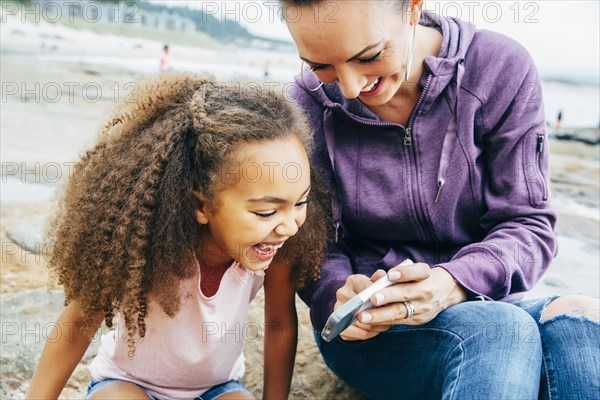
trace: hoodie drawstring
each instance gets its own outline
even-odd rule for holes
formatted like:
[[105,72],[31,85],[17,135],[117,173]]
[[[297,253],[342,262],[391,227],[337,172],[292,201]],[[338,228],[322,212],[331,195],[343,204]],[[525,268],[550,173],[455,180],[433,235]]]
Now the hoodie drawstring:
[[456,138],[458,136],[457,115],[458,102],[461,84],[464,73],[463,59],[458,61],[457,67],[458,69],[456,81],[457,82],[455,100],[452,112],[452,116],[447,130],[444,139],[437,178],[438,189],[435,198],[435,202],[438,202],[442,189],[445,184],[445,180],[443,172],[443,168],[449,164],[450,157],[454,149]]
[[[324,111],[324,125],[325,139],[332,170],[336,193],[332,195],[332,213],[333,223],[335,230],[335,241],[337,244],[339,237],[339,231],[341,226],[342,214],[341,203],[342,205],[341,192],[339,182],[337,178],[335,164],[335,141],[334,137],[335,133],[335,120],[332,112],[328,107]],[[451,120],[445,135],[437,178],[438,188],[434,202],[438,202],[442,189],[445,184],[445,179],[443,175],[443,170],[444,166],[448,165],[449,159],[454,149],[456,138],[458,134],[457,119],[457,112],[458,102],[461,84],[464,74],[463,60],[461,58],[457,65],[458,70],[457,75],[457,86],[455,100]]]

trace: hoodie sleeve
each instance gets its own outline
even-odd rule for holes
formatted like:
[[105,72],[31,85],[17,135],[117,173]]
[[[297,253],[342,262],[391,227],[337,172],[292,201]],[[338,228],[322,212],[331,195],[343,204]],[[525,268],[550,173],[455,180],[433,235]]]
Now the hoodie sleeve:
[[[314,329],[322,330],[329,316],[333,311],[336,300],[336,291],[343,286],[348,276],[354,274],[350,260],[344,253],[341,246],[333,244],[329,247],[326,259],[321,269],[321,277],[316,281],[309,281],[299,293],[300,297],[310,309],[310,316]],[[310,161],[324,174],[323,180],[331,193],[333,186],[333,177],[324,137],[324,129],[323,118],[324,108],[296,82],[290,93],[291,97],[295,100],[307,116],[314,135],[314,144],[315,148]]]
[[482,102],[484,156],[486,161],[482,195],[488,210],[479,218],[480,225],[487,234],[481,242],[465,246],[448,262],[437,265],[451,273],[457,282],[463,286],[471,298],[482,296],[487,299],[499,299],[531,289],[546,270],[557,252],[557,246],[554,230],[556,215],[549,204],[548,157],[548,148],[540,81],[537,72],[529,55],[524,48],[518,47],[504,65],[496,65],[499,77],[495,83],[495,88]]
[[305,286],[299,293],[300,297],[310,309],[310,316],[314,329],[322,330],[329,316],[333,311],[336,300],[336,292],[345,284],[347,277],[353,274],[351,264],[347,256],[339,249],[334,246],[331,246],[321,271],[321,277],[316,281],[307,282]]

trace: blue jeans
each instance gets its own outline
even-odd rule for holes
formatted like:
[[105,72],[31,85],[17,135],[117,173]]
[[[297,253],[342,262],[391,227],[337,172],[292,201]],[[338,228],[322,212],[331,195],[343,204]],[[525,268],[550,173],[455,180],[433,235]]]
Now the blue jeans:
[[[246,387],[237,381],[229,381],[222,384],[218,385],[212,387],[194,400],[213,400],[227,393],[236,392],[249,392]],[[92,380],[88,386],[85,400],[89,399],[91,395],[106,385],[116,382],[120,382],[120,380],[114,379],[106,379],[99,382]],[[158,400],[147,392],[146,393],[151,400]]]
[[529,400],[541,398],[548,399],[598,399],[600,395],[599,324],[583,317],[559,316],[540,323],[541,315],[545,307],[553,298],[511,303],[479,301],[461,303],[445,310],[429,323],[419,326],[397,325],[373,338],[365,341],[343,341],[339,337],[328,343],[321,340],[319,332],[314,332],[317,343],[325,362],[336,375],[370,399],[476,399]]

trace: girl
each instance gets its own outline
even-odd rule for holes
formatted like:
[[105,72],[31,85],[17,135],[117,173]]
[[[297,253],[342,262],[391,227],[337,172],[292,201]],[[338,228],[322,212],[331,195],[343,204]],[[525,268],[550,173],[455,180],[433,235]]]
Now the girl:
[[[295,288],[308,278],[315,279],[326,244],[325,209],[320,207],[324,197],[311,176],[306,152],[311,148],[310,135],[304,120],[294,107],[281,96],[257,90],[250,91],[228,86],[217,86],[215,82],[190,74],[166,74],[144,84],[135,103],[124,104],[103,128],[95,146],[82,157],[65,192],[53,224],[51,239],[56,245],[49,266],[65,289],[66,307],[58,320],[57,341],[47,343],[29,389],[28,398],[57,398],[103,320],[112,331],[102,337],[101,346],[90,367],[92,377],[87,398],[202,398],[254,398],[238,380],[244,375],[243,333],[248,305],[265,282],[265,335],[264,398],[287,398],[290,385],[297,339],[288,333],[296,330]],[[307,207],[309,193],[314,205]]]

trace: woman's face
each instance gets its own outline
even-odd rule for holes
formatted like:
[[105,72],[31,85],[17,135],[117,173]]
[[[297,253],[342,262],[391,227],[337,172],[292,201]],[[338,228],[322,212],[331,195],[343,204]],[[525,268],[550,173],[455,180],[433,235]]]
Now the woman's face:
[[313,70],[320,81],[327,83],[337,82],[346,98],[358,98],[368,106],[384,106],[399,90],[404,80],[406,57],[410,27],[408,17],[399,8],[396,2],[372,1],[327,1],[311,7],[296,7],[286,10],[288,28],[297,46],[300,56]]
[[[294,136],[262,143],[246,143],[238,149],[233,165],[224,166],[222,173],[222,180],[227,186],[218,193],[218,204],[216,211],[206,203],[197,213],[198,223],[209,225],[210,235],[206,240],[203,257],[210,264],[219,264],[236,260],[249,270],[258,271],[266,269],[273,259],[279,247],[283,246],[290,237],[295,235],[306,218],[307,200],[310,188],[310,172],[308,158],[300,141]],[[202,202],[202,195],[195,193]]]

